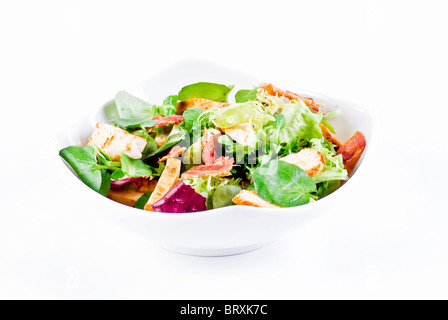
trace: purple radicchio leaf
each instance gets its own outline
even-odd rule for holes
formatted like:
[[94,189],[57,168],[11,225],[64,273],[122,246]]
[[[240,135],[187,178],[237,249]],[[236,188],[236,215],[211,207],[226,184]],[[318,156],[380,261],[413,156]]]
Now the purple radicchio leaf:
[[198,193],[190,186],[181,181],[174,186],[164,197],[152,206],[155,212],[178,213],[183,213],[205,211],[207,210],[206,205],[206,198]]

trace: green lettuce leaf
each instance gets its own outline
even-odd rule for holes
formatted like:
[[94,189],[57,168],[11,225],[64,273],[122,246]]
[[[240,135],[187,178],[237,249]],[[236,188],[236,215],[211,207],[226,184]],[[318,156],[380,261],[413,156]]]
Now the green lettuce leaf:
[[316,175],[311,178],[314,183],[318,183],[327,181],[338,180],[348,180],[348,174],[344,167],[342,155],[337,155],[332,144],[327,141],[322,142],[322,140],[318,139],[311,139],[311,148],[312,148],[320,152],[325,156],[326,160],[326,164],[323,171]]
[[268,106],[269,111],[270,110],[271,114],[275,114],[281,112],[286,104],[287,103],[283,98],[276,96],[272,96],[268,94],[265,90],[259,90],[257,94],[257,99]]
[[239,179],[232,179],[230,180],[218,177],[192,177],[183,181],[184,183],[190,186],[198,193],[207,198],[207,209],[214,209],[233,205],[232,199],[243,189],[237,185],[242,181]]
[[279,134],[279,139],[280,143],[290,143],[296,139],[309,141],[312,139],[322,139],[323,137],[319,124],[321,123],[322,117],[322,113],[312,113],[310,109],[301,101],[294,101],[285,105],[281,114],[284,116],[286,122]]
[[183,181],[188,185],[190,186],[198,193],[206,197],[208,196],[209,192],[213,190],[218,187],[226,185],[228,181],[229,180],[218,177],[213,177],[211,176],[207,177],[191,177]]
[[225,108],[214,110],[210,115],[210,120],[215,126],[223,129],[233,127],[239,124],[246,123],[252,123],[255,130],[261,129],[265,124],[275,119],[266,108],[263,104],[257,101],[252,101],[250,102],[233,104]]
[[329,119],[333,118],[337,116],[341,113],[341,111],[340,107],[336,106],[336,110],[328,113],[324,115],[322,119],[321,124],[328,128],[328,129],[331,133],[335,134],[335,131],[332,125],[330,124]]

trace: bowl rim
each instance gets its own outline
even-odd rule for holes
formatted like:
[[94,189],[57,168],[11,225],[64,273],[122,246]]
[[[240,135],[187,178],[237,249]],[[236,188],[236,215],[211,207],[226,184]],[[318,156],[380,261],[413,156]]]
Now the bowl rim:
[[[366,163],[370,161],[370,155],[375,145],[376,137],[376,116],[375,109],[368,107],[365,103],[361,104],[354,101],[327,95],[304,89],[280,82],[275,82],[277,86],[288,88],[317,100],[324,99],[331,101],[338,101],[338,104],[342,104],[349,105],[367,115],[367,119],[370,123],[370,134],[366,139],[368,142],[356,170],[348,180],[336,190],[327,196],[314,202],[300,206],[281,208],[283,209],[261,208],[243,205],[242,207],[250,208],[254,210],[277,214],[281,212],[285,214],[299,214],[298,210],[306,210],[304,209],[323,207],[337,195],[340,195],[348,190],[347,185],[353,185],[354,181],[358,181],[360,175],[365,171]],[[151,212],[131,207],[117,202],[98,194],[99,197],[111,204],[124,209],[122,212],[131,215],[137,215],[141,216],[141,213],[151,213],[146,216],[162,218],[163,217],[200,217],[206,215],[221,215],[233,207],[231,206],[197,212],[180,213],[156,212]],[[59,164],[62,164],[66,172],[70,172],[73,177],[89,191],[93,191],[86,185],[82,181],[76,174],[71,171],[64,159],[59,156],[59,148],[56,137],[61,135],[64,131],[62,130],[53,135],[53,149],[57,150],[57,156],[59,160]],[[97,107],[89,114],[75,120],[63,127],[67,129],[73,127],[78,123],[82,121],[87,120],[93,123],[95,116],[114,100],[109,99],[108,101]],[[153,76],[154,77],[175,66],[193,61],[198,63],[198,60],[185,60],[163,70],[159,73]],[[225,68],[231,71],[232,69],[226,67],[220,66],[221,68]],[[208,64],[208,62],[201,61],[199,62]],[[363,132],[360,127],[359,131]]]

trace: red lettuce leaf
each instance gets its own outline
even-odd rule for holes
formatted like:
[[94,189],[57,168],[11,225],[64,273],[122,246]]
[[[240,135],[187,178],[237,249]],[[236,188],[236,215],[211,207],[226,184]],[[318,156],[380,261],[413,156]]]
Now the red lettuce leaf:
[[199,194],[190,186],[181,181],[174,186],[163,198],[156,203],[151,206],[156,212],[177,213],[183,213],[205,211],[207,210],[206,205],[206,198]]
[[125,178],[118,180],[112,180],[111,183],[111,189],[114,189],[119,188],[125,185],[143,180],[148,179],[144,177],[140,177],[138,178]]

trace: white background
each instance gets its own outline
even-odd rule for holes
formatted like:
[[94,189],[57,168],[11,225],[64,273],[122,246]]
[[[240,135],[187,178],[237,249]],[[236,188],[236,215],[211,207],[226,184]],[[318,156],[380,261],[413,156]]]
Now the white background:
[[[171,299],[349,299],[448,298],[447,209],[447,85],[448,63],[446,1],[165,1],[2,1],[0,5],[0,165],[0,298],[126,298]],[[265,248],[243,255],[218,258],[189,257],[165,251],[89,209],[89,203],[77,198],[75,188],[56,169],[57,159],[48,147],[48,136],[68,121],[86,114],[125,88],[132,88],[152,75],[185,58],[198,58],[314,91],[366,104],[376,111],[378,140],[371,159],[374,164],[351,201]]]

